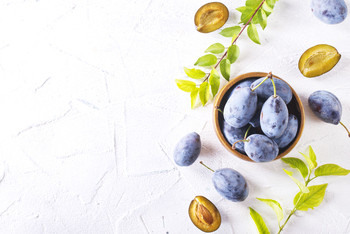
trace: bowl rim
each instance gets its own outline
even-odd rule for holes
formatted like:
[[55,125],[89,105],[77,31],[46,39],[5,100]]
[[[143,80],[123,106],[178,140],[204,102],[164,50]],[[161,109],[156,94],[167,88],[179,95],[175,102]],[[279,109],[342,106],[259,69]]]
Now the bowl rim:
[[[269,74],[265,72],[248,72],[250,73],[245,73],[237,76],[230,80],[218,93],[214,102],[213,109],[213,120],[214,130],[221,144],[231,153],[243,160],[258,163],[251,159],[246,155],[241,153],[236,150],[233,150],[230,144],[228,143],[221,130],[218,119],[219,119],[219,112],[218,108],[224,96],[229,89],[238,82],[250,78],[265,77]],[[273,161],[277,160],[283,157],[289,153],[296,145],[299,141],[301,137],[304,128],[305,120],[305,113],[303,105],[298,95],[292,87],[284,80],[276,75],[272,74],[273,77],[281,80],[287,83],[291,89],[294,98],[296,99],[298,111],[300,111],[300,126],[296,137],[291,145],[276,157]]]

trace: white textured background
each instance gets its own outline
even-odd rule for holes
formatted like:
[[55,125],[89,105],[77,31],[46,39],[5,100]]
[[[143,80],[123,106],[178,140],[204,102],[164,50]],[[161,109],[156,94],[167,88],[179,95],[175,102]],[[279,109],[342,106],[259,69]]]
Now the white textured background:
[[[190,67],[210,44],[218,42],[228,45],[230,40],[219,35],[218,31],[208,34],[200,34],[194,29],[193,18],[196,10],[208,1],[165,0],[0,0],[0,105],[2,109],[0,121],[0,233],[10,234],[63,233],[173,234],[202,233],[190,221],[187,212],[190,201],[197,195],[205,196],[215,203],[222,215],[222,225],[216,233],[252,234],[257,232],[248,210],[249,205],[261,213],[272,233],[277,233],[277,221],[271,209],[254,198],[259,196],[278,200],[287,213],[293,208],[292,201],[298,189],[282,170],[287,167],[280,161],[264,164],[254,164],[240,160],[229,154],[219,143],[212,126],[212,104],[191,111],[189,95],[176,88],[174,79],[184,79],[183,66]],[[324,123],[314,117],[307,105],[307,97],[316,90],[325,89],[337,95],[343,105],[342,121],[350,127],[350,18],[337,25],[326,25],[312,15],[307,0],[280,0],[268,20],[267,28],[260,32],[261,45],[256,45],[243,34],[237,42],[241,49],[241,55],[231,69],[231,77],[247,72],[260,71],[265,72],[272,71],[290,84],[302,99],[306,113],[306,125],[301,139],[289,156],[301,158],[298,151],[305,152],[311,144],[318,157],[318,164],[335,163],[350,169],[350,141],[342,127]],[[350,233],[350,176],[344,177],[326,177],[315,180],[310,184],[329,183],[323,203],[315,209],[299,213],[291,218],[283,233],[289,234],[298,233]],[[211,173],[197,162],[190,167],[180,168],[173,163],[172,155],[173,147],[181,137],[192,131],[199,132],[202,140],[202,152],[198,161],[203,160],[214,169],[230,167],[240,171],[247,179],[250,189],[250,196],[243,203],[235,203],[222,199],[211,185]],[[300,74],[297,65],[300,56],[307,48],[322,43],[334,45],[343,57],[332,71],[314,79],[307,79]],[[244,0],[224,1],[223,2],[230,10],[230,17],[224,28],[239,23],[239,15],[235,8],[244,5]]]

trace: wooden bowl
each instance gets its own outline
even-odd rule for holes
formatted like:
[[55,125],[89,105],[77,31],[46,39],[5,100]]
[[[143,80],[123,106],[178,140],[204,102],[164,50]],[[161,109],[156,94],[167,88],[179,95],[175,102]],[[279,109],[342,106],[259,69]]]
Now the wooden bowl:
[[[231,145],[226,139],[222,132],[222,128],[224,121],[223,114],[217,109],[223,110],[232,89],[241,81],[253,78],[257,78],[266,77],[268,73],[260,72],[252,72],[250,73],[246,73],[238,76],[229,81],[219,92],[214,103],[213,116],[214,128],[217,136],[222,144],[228,151],[241,159],[248,161],[253,162],[246,154],[243,154],[236,150],[232,149]],[[290,114],[294,114],[298,119],[298,131],[296,136],[292,142],[287,146],[280,150],[278,155],[275,160],[279,159],[286,155],[295,147],[299,140],[302,134],[305,122],[305,114],[303,106],[301,101],[299,97],[292,87],[290,87],[292,91],[293,95],[292,100],[288,103],[287,107]],[[256,132],[263,134],[260,128],[255,128]],[[275,75],[272,77],[285,81]]]

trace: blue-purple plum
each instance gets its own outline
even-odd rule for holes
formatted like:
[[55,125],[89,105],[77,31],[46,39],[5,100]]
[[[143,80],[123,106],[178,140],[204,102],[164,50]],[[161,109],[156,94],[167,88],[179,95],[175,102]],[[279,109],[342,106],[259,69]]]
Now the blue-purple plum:
[[281,149],[285,147],[294,140],[295,136],[297,135],[298,129],[298,120],[296,116],[292,114],[289,114],[288,125],[282,136],[276,139],[273,139],[277,144],[280,150]]
[[277,95],[276,97],[272,96],[265,101],[261,110],[260,119],[260,126],[262,130],[266,136],[273,139],[281,137],[283,133],[287,127],[288,123],[288,118],[289,114],[287,106],[283,100],[282,99],[282,98]]
[[268,162],[273,160],[278,156],[279,150],[277,143],[272,140],[264,135],[260,134],[252,134],[247,138],[247,142],[244,142],[244,146],[246,153],[247,154],[249,158],[256,162]]
[[229,96],[231,96],[233,92],[234,92],[239,89],[247,87],[250,87],[251,85],[256,79],[247,79],[249,80],[244,80],[238,83],[231,92]]
[[311,2],[310,6],[313,13],[318,19],[327,24],[337,24],[343,22],[347,16],[347,6],[344,0],[311,0]]
[[[247,125],[241,128],[235,128],[230,125],[224,121],[223,122],[223,126],[222,131],[226,139],[231,145],[237,141],[239,140],[243,140],[246,132],[248,130],[249,126],[250,125]],[[239,142],[235,144],[235,149],[240,152],[242,153],[246,152],[244,150],[244,144],[243,142]],[[255,130],[251,128],[248,133],[247,136],[248,136],[254,132],[255,132]]]
[[265,102],[263,102],[258,99],[257,108],[257,109],[254,115],[250,121],[249,120],[249,124],[253,125],[251,126],[255,128],[261,127],[260,126],[260,115],[262,107],[264,103]]
[[223,113],[225,121],[231,126],[236,128],[240,128],[248,124],[249,120],[254,116],[257,106],[257,96],[256,92],[254,92],[248,87],[244,87],[246,88],[241,88],[235,91],[228,100],[225,105]]
[[309,106],[312,111],[317,117],[325,122],[337,125],[340,122],[342,113],[342,106],[339,100],[335,95],[330,92],[323,90],[318,90],[320,91],[316,91],[309,96],[308,101]]
[[212,180],[215,188],[220,195],[225,198],[231,201],[235,202],[239,202],[244,201],[247,197],[249,193],[249,190],[248,185],[244,177],[238,172],[232,169],[228,168],[224,168],[222,169],[216,170],[213,175]]
[[309,96],[308,101],[309,106],[313,113],[320,119],[327,123],[330,123],[336,125],[340,123],[345,129],[347,131],[349,138],[350,136],[350,132],[346,127],[341,121],[342,110],[342,106],[339,100],[335,95],[330,92],[323,90],[318,90],[320,91],[316,91]]
[[182,138],[180,140],[177,144],[175,148],[173,156],[174,158],[175,163],[179,166],[189,166],[193,164],[197,159],[200,153],[201,149],[201,143],[200,136],[195,132],[193,132],[188,134]]
[[[276,94],[282,98],[287,105],[291,100],[293,95],[290,87],[287,83],[280,79],[274,78],[273,78],[276,88]],[[274,90],[273,85],[271,79],[268,79],[257,88],[254,90],[257,94],[259,98],[259,99],[263,101],[268,99],[271,95],[274,95]],[[262,77],[253,82],[251,86],[252,90],[254,88],[262,82],[265,78],[266,77]]]

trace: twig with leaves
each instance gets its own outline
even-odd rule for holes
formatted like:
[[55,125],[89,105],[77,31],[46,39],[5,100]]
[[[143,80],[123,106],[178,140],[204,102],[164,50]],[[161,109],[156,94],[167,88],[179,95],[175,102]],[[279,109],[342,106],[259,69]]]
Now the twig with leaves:
[[[283,210],[280,204],[276,201],[271,199],[257,198],[258,200],[262,201],[271,207],[276,214],[278,221],[279,229],[278,234],[282,232],[290,218],[297,211],[307,211],[308,209],[312,209],[318,206],[322,203],[325,193],[328,184],[308,186],[309,183],[316,178],[322,176],[344,176],[349,174],[350,170],[345,169],[335,164],[327,164],[317,167],[316,156],[311,146],[309,146],[309,155],[302,154],[306,161],[307,165],[301,159],[292,157],[282,158],[282,161],[289,165],[290,167],[295,168],[301,173],[304,181],[302,182],[293,177],[293,173],[284,169],[283,169],[292,180],[296,183],[300,190],[293,199],[294,207],[282,225],[281,224],[284,218],[283,214]],[[260,214],[250,207],[250,214],[254,221],[260,234],[269,234],[270,232]],[[313,173],[313,177],[311,177]]]
[[[175,80],[178,87],[183,91],[190,92],[191,100],[191,109],[195,107],[198,97],[198,95],[203,106],[207,103],[210,97],[210,90],[213,97],[217,94],[220,86],[220,73],[216,70],[218,66],[222,77],[229,81],[231,70],[231,65],[236,61],[240,54],[240,50],[236,43],[237,40],[245,29],[246,27],[248,36],[255,43],[260,44],[260,41],[256,25],[259,24],[264,31],[267,25],[267,18],[273,11],[274,6],[277,0],[247,0],[245,5],[236,9],[241,13],[240,21],[239,25],[223,29],[220,33],[222,36],[231,38],[231,44],[226,50],[224,45],[220,43],[214,43],[205,50],[206,55],[202,56],[195,62],[194,66],[205,67],[212,67],[211,71],[207,73],[200,69],[194,68],[191,69],[184,67],[184,71],[189,78],[203,80],[198,84],[189,80],[183,80],[177,79]],[[219,58],[216,56],[222,54]]]

